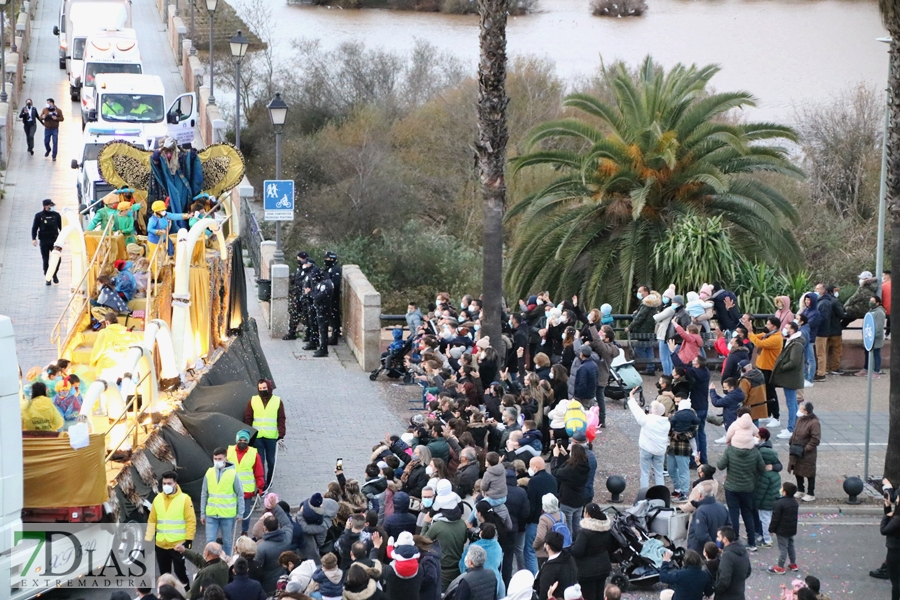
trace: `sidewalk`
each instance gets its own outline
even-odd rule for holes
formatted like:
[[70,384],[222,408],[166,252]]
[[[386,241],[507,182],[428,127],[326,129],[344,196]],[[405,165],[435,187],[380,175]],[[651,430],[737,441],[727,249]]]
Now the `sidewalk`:
[[[373,445],[387,433],[398,434],[406,429],[404,423],[391,409],[389,402],[368,379],[368,374],[362,371],[344,343],[329,348],[330,357],[312,359],[312,352],[302,351],[303,340],[285,341],[271,338],[265,329],[262,311],[258,302],[251,298],[249,302],[249,314],[261,324],[260,341],[277,386],[276,393],[284,399],[287,419],[286,451],[279,451],[273,489],[294,507],[314,492],[323,492],[334,477],[335,460],[342,457],[347,478],[365,479],[364,468],[369,462]],[[247,269],[247,289],[254,290],[255,276],[252,269]]]
[[[30,59],[25,66],[25,83],[21,99],[31,98],[40,111],[48,97],[53,97],[66,119],[60,124],[59,149],[56,163],[43,156],[43,128],[39,125],[35,137],[35,155],[27,155],[24,131],[19,121],[13,118],[14,138],[3,185],[3,196],[0,200],[0,313],[11,317],[16,328],[18,357],[24,373],[33,365],[43,366],[57,358],[56,347],[49,342],[52,329],[69,300],[69,287],[78,282],[71,282],[69,255],[65,251],[59,273],[60,285],[46,286],[42,276],[40,251],[31,245],[30,230],[34,214],[41,209],[41,199],[52,198],[59,213],[65,208],[77,208],[76,180],[78,173],[70,168],[71,159],[80,158],[82,143],[80,103],[70,101],[68,81],[65,71],[58,68],[58,38],[52,34],[52,28],[57,23],[59,2],[39,2],[32,26],[32,43],[28,51]],[[184,85],[152,0],[138,0],[133,3],[133,20],[142,54],[144,72],[161,77],[168,99],[184,92]]]

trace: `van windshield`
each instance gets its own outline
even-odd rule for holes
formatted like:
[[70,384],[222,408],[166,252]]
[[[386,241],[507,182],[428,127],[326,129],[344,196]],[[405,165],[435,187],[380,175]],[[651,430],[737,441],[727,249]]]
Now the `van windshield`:
[[86,43],[86,38],[75,38],[73,43],[72,60],[82,60],[84,56],[84,52]]
[[85,66],[85,70],[83,80],[83,85],[89,87],[94,87],[94,81],[97,74],[141,74],[142,70],[141,65],[136,63],[115,63],[93,62],[88,62]]
[[98,160],[100,152],[105,145],[106,144],[93,143],[89,144],[85,144],[83,151],[82,162]]
[[100,109],[103,120],[113,122],[159,122],[163,120],[165,114],[163,97],[159,95],[127,94],[112,94],[108,93],[102,95]]

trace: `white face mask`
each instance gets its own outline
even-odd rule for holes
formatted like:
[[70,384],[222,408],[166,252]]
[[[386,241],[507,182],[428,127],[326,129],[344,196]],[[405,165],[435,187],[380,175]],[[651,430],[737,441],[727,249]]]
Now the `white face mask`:
[[163,493],[167,495],[171,495],[175,491],[175,487],[172,485],[167,484],[163,485]]
[[839,297],[839,292],[835,291],[834,293],[833,291],[833,296],[837,298]]
[[483,351],[481,351],[478,355],[478,359],[480,360],[484,360],[486,353]]
[[802,410],[798,410],[796,414],[797,418],[800,418],[805,416],[805,414]]
[[220,469],[225,467],[225,465],[226,461],[222,460],[215,460],[214,463],[215,468]]
[[433,475],[434,471],[433,467],[430,465],[428,465],[425,470],[426,474],[426,475],[430,476]]
[[788,328],[783,328],[781,331],[782,335],[786,337],[789,337],[791,333],[791,330]]
[[466,310],[467,309],[467,305],[465,302],[461,302],[460,307],[462,310]]
[[566,335],[564,332],[561,336],[561,339],[564,340],[566,339]]
[[544,301],[540,299],[539,298],[536,302],[537,305],[539,306],[544,304]]
[[532,477],[535,475],[535,471],[533,468],[529,467],[527,470],[528,474]]

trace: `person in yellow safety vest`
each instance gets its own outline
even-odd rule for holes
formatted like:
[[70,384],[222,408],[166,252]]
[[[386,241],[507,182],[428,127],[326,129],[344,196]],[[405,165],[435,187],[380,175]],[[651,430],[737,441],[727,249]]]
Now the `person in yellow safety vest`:
[[185,585],[189,584],[183,554],[177,551],[176,546],[182,545],[186,548],[190,549],[196,530],[196,518],[192,502],[189,496],[183,492],[177,484],[177,474],[173,471],[165,471],[161,477],[161,492],[153,500],[144,541],[155,540],[155,552],[159,575],[174,572],[175,576]]
[[48,396],[46,384],[42,382],[35,382],[31,388],[31,398],[21,404],[22,431],[58,431],[64,426],[65,422],[59,410]]
[[256,448],[250,447],[249,443],[252,436],[248,430],[240,430],[236,435],[236,444],[228,447],[225,459],[236,466],[237,475],[243,487],[244,509],[242,516],[242,536],[246,536],[249,530],[251,515],[254,503],[252,499],[257,495],[262,496],[265,488],[265,474],[260,456]]
[[200,511],[201,521],[206,527],[206,535],[207,543],[216,542],[220,529],[224,551],[231,555],[235,520],[238,514],[243,516],[244,508],[244,500],[243,487],[234,464],[226,460],[226,448],[220,447],[213,451],[213,466],[207,472],[203,480],[200,502]]
[[275,465],[277,446],[282,445],[286,433],[285,424],[286,420],[284,406],[280,397],[273,395],[274,384],[271,380],[262,379],[258,380],[258,395],[253,396],[246,406],[244,417],[244,422],[257,430],[255,445],[266,468],[266,490],[271,485]]

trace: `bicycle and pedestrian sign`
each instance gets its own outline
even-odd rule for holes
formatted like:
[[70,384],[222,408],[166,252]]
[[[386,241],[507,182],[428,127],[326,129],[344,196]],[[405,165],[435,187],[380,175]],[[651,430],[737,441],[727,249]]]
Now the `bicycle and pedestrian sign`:
[[263,188],[264,192],[264,221],[294,221],[294,180],[265,180]]

